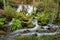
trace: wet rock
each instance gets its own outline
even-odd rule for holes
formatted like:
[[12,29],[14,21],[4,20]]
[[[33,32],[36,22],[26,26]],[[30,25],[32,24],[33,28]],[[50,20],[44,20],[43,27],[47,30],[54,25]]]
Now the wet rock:
[[36,32],[34,35],[33,33],[33,36],[37,36]]
[[10,32],[10,27],[7,23],[6,25],[3,25],[3,28],[5,32]]
[[38,21],[38,25],[42,26],[46,26],[48,24],[46,23],[39,23]]
[[23,31],[23,33],[27,33],[31,31],[28,30],[24,30],[26,31]]
[[0,35],[5,35],[7,33],[5,31],[1,30],[0,31]]
[[52,39],[54,40],[60,40],[60,37],[56,38]]
[[42,33],[44,31],[42,30],[36,30],[36,32]]
[[23,28],[33,28],[35,25],[31,22],[29,23],[25,21],[23,21],[22,24]]

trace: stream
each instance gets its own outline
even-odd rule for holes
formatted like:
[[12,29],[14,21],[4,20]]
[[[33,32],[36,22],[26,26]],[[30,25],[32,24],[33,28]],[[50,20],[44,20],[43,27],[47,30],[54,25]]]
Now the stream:
[[[41,29],[41,26],[38,25],[37,20],[35,19],[32,21],[33,24],[37,25],[33,28],[20,29],[10,33],[6,35],[10,37],[15,37],[15,36],[21,35],[21,36],[26,36],[26,35],[33,35],[33,34],[37,34],[38,37],[43,35],[55,35],[57,32],[54,32],[53,33],[51,32],[51,33],[48,33],[48,32],[43,32],[43,33],[36,32],[36,30],[39,30],[40,29],[40,30],[43,30],[43,31],[48,29],[48,26],[43,26],[43,29]],[[47,24],[53,27],[52,28],[58,28],[58,26],[56,25]],[[29,31],[29,32],[26,32],[26,31]],[[24,32],[25,31],[25,32]]]
[[[41,29],[39,30],[47,30],[48,28],[48,26],[43,26],[43,29],[41,28],[42,26],[39,26],[37,20],[35,19],[33,19],[32,22],[35,26],[34,28],[29,28],[21,29],[11,32],[5,35],[9,37],[14,37],[19,35],[22,36],[30,35],[37,34],[38,37],[44,35],[54,35],[58,32],[51,33],[46,33],[48,32],[44,33],[40,33],[35,31]],[[27,16],[29,12],[30,14],[33,10],[37,10],[32,8],[34,7],[30,5],[25,5],[25,11],[27,11],[27,15],[26,13]],[[17,9],[17,13],[18,12],[22,11],[22,6],[20,4]],[[49,25],[53,28],[59,28],[59,26],[58,25],[48,24]],[[8,25],[11,25],[12,24],[12,20],[11,23],[10,21]],[[24,31],[28,31],[27,30],[31,32],[27,32],[23,33]],[[27,6],[28,6],[28,7],[27,8]],[[1,38],[1,37],[0,36],[0,38]]]

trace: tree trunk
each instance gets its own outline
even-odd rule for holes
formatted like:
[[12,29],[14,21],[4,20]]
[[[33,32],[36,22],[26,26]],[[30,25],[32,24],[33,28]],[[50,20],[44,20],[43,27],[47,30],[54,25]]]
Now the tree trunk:
[[5,10],[5,0],[3,0],[4,8]]

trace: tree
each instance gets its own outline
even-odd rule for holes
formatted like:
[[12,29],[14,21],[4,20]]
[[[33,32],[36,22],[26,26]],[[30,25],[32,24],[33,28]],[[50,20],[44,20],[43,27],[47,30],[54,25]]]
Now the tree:
[[5,0],[3,0],[4,8],[5,10]]

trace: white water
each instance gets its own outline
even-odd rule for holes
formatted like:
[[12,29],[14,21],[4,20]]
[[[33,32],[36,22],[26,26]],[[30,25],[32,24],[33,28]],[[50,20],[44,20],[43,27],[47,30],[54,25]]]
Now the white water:
[[43,33],[33,32],[29,32],[31,33],[21,34],[21,36],[31,35],[36,34],[37,34],[38,37],[45,35],[54,35],[58,32],[50,33]]
[[8,25],[12,25],[12,21],[8,23]]
[[34,31],[38,29],[40,29],[41,26],[38,25],[37,20],[34,20],[32,21],[34,25],[37,25],[33,28],[30,28],[26,29],[28,28],[24,29],[20,29],[13,32],[10,34],[13,34],[25,31],[25,30]]
[[37,37],[39,37],[45,35],[54,35],[58,33],[59,32],[49,33],[42,33],[34,32],[31,32],[27,33],[22,33],[24,34],[16,33],[17,34],[7,35],[10,37],[20,36],[18,35],[23,36],[35,35],[36,33]]
[[21,12],[22,10],[22,5],[18,5],[17,12]]
[[[34,7],[31,5],[24,5],[24,10],[28,13],[25,15],[29,15],[32,11],[33,13],[33,10],[36,11],[36,7]],[[18,5],[17,12],[21,12],[23,8],[22,9],[22,5]]]
[[[23,36],[30,35],[37,34],[38,37],[44,35],[54,35],[58,32],[50,33],[39,33],[34,31],[39,29],[42,30],[41,27],[41,26],[39,26],[37,22],[38,21],[34,19],[32,22],[32,23],[36,25],[34,28],[22,29],[17,30],[9,34],[9,37],[14,37],[19,35]],[[22,32],[27,31],[27,30],[31,31],[31,32],[20,34]],[[47,30],[48,26],[42,26],[43,27],[45,28],[43,30]],[[55,27],[57,27],[56,25]]]

